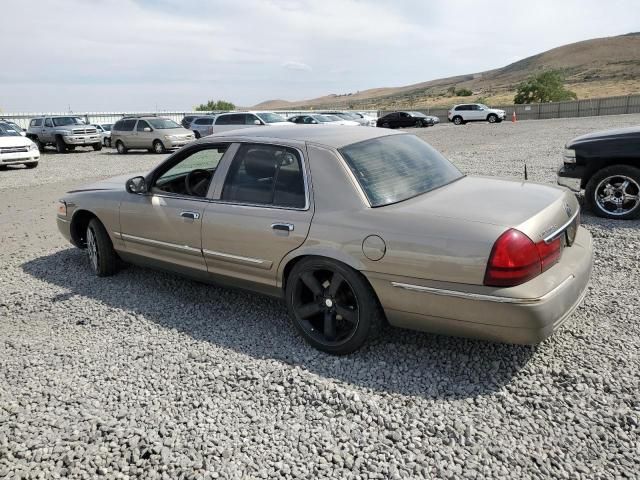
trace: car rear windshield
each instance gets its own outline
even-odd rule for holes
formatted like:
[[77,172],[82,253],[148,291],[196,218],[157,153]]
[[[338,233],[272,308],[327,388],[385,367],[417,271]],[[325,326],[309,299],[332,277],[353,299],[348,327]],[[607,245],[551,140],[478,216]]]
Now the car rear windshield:
[[372,206],[379,207],[402,201],[433,190],[463,177],[460,171],[437,151],[425,142],[413,135],[391,135],[357,143],[344,147],[339,150],[355,176]]
[[81,118],[77,117],[55,117],[51,120],[53,120],[53,124],[56,126],[79,125],[85,125],[85,123]]
[[164,129],[183,128],[179,124],[172,120],[168,119],[163,119],[160,118],[156,119],[148,119],[147,121],[156,129]]

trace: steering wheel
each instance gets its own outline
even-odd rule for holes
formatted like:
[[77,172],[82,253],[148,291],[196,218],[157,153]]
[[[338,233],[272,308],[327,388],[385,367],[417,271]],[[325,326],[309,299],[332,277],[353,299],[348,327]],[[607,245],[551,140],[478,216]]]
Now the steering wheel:
[[[188,173],[185,177],[185,188],[188,194],[191,195],[203,197],[206,195],[209,182],[211,175],[209,171],[202,169],[194,169]],[[198,179],[199,175],[202,178]]]

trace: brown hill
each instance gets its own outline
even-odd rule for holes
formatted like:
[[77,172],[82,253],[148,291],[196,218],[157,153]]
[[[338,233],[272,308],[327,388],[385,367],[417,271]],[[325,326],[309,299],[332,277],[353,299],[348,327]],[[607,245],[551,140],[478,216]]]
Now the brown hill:
[[[579,98],[589,98],[640,93],[640,32],[625,35],[587,40],[559,47],[524,59],[501,68],[478,73],[433,80],[401,87],[376,88],[342,95],[333,94],[313,99],[300,101],[270,100],[253,106],[258,109],[347,108],[373,109],[446,106],[463,101],[475,101],[479,99],[488,103],[511,103],[518,84],[531,74],[549,69],[558,69],[564,72],[568,88],[576,92]],[[457,97],[449,93],[452,86],[456,89],[466,88],[473,92],[472,97]]]

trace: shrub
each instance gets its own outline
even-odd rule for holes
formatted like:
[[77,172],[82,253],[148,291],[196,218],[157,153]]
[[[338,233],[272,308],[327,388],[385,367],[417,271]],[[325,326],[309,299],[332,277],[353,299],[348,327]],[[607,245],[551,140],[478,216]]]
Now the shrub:
[[576,93],[565,88],[563,74],[555,69],[530,76],[527,80],[519,84],[514,100],[514,104],[524,104],[565,101],[577,99]]

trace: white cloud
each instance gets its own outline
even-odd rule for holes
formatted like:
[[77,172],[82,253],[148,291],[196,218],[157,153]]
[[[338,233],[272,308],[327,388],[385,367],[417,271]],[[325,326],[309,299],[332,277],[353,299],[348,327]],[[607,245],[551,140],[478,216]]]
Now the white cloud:
[[[0,108],[5,111],[64,110],[70,104],[74,110],[124,110],[162,108],[187,108],[211,98],[225,98],[243,106],[271,98],[301,99],[337,92],[351,92],[368,88],[409,84],[445,76],[482,71],[574,41],[638,30],[637,20],[640,8],[637,0],[564,0],[538,0],[533,9],[530,2],[497,2],[489,0],[432,0],[365,1],[359,0],[256,0],[204,2],[197,0],[105,0],[97,2],[82,0],[49,1],[34,0],[26,2],[4,2],[0,19],[0,40],[4,46],[0,74]],[[291,70],[310,71],[313,65],[313,75],[291,75]]]
[[287,61],[283,63],[282,62],[282,67],[286,68],[286,69],[302,71],[311,71],[312,69],[310,66],[304,63],[293,61]]

